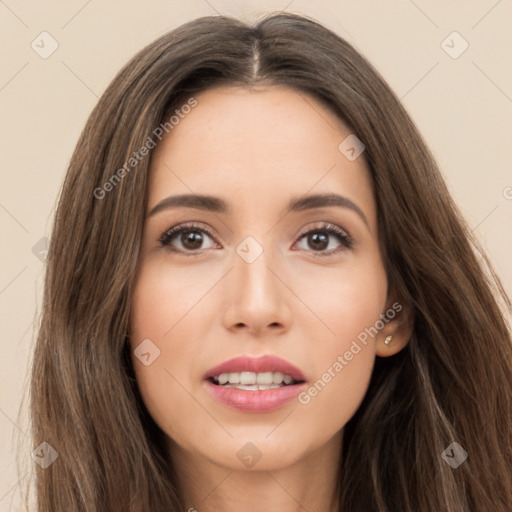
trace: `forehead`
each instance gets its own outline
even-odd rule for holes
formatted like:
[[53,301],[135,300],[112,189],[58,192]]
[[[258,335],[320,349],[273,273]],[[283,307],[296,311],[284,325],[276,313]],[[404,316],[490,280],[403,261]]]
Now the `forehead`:
[[151,164],[149,194],[149,208],[168,195],[173,194],[207,193],[225,198],[228,202],[255,208],[281,207],[290,197],[312,193],[338,192],[361,204],[370,219],[375,215],[371,179],[363,154],[354,160],[349,160],[338,147],[351,133],[335,113],[309,95],[286,87],[270,86],[253,90],[225,87],[208,90],[194,96],[198,104],[182,117],[154,151]]

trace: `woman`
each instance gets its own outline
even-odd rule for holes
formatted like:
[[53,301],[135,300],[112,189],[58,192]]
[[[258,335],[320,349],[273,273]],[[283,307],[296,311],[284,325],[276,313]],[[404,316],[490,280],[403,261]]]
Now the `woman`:
[[38,510],[95,511],[219,510],[412,511],[507,511],[512,505],[512,344],[496,295],[510,311],[509,300],[450,197],[431,154],[399,101],[371,65],[340,37],[308,18],[283,13],[269,16],[253,27],[227,17],[206,17],[187,23],[149,45],[127,64],[104,93],[80,137],[63,186],[49,252],[42,320],[34,360],[31,391],[34,447],[46,442],[58,455],[48,467],[35,468]]

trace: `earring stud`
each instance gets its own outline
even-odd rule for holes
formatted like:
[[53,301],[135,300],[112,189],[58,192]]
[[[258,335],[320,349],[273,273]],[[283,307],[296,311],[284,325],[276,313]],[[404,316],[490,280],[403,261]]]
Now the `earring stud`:
[[392,335],[390,335],[385,338],[384,343],[387,345],[389,345],[392,339]]

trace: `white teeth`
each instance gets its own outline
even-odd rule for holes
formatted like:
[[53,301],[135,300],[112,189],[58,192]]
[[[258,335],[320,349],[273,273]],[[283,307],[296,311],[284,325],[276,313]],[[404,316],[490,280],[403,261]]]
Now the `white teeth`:
[[213,377],[214,381],[219,384],[229,387],[236,387],[240,389],[270,389],[282,386],[283,385],[289,385],[295,382],[293,378],[280,372],[263,372],[259,373],[251,372],[233,372],[231,373],[222,373],[217,376]]
[[255,385],[247,385],[233,386],[239,389],[241,389],[253,391],[259,390],[259,389],[258,385],[254,384]]
[[240,375],[240,383],[246,385],[255,385],[256,383],[256,374],[252,372],[241,372]]
[[287,375],[284,375],[283,379],[285,384],[288,385],[294,380],[289,376]]
[[269,385],[273,383],[273,372],[267,372],[263,373],[260,373],[256,374],[256,383],[260,385]]
[[228,379],[230,383],[240,383],[240,373],[229,373],[228,375]]
[[280,372],[274,372],[273,376],[273,380],[274,384],[280,384],[283,380],[284,375]]
[[229,380],[229,375],[225,373],[218,375],[218,381],[220,385],[226,384]]
[[253,391],[258,390],[265,390],[279,388],[283,386],[277,384],[265,385],[253,385],[231,384],[225,384],[224,387],[236,388],[237,389]]

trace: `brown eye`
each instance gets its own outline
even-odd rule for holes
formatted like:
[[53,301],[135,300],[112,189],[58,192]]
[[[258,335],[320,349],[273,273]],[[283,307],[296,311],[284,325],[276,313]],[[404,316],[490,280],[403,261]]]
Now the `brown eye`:
[[302,235],[299,240],[299,243],[303,243],[302,249],[315,253],[320,256],[326,256],[337,253],[342,250],[351,248],[353,246],[353,242],[350,236],[343,230],[337,226],[332,224],[321,224],[323,225],[310,230]]
[[[197,252],[201,250],[214,247],[215,243],[212,236],[203,228],[195,226],[176,226],[162,234],[159,240],[160,244],[176,252]],[[210,240],[210,246],[205,247],[206,242]]]
[[200,249],[203,242],[203,238],[200,232],[196,231],[183,231],[180,238],[181,242],[186,249],[193,250]]
[[328,247],[329,243],[329,235],[324,233],[313,232],[307,235],[307,242],[312,249],[317,250],[324,250]]

